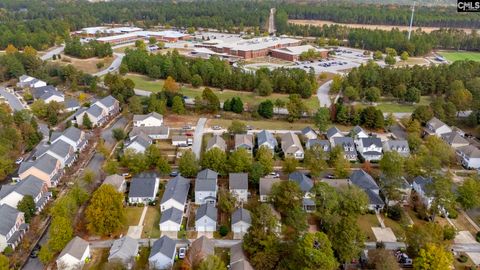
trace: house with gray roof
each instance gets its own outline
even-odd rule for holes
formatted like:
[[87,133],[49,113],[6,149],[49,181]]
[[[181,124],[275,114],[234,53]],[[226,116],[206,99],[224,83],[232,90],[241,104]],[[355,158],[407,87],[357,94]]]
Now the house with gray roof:
[[297,171],[292,173],[289,176],[289,181],[292,181],[297,183],[304,195],[303,196],[303,207],[306,212],[313,212],[315,209],[315,203],[313,203],[312,196],[311,192],[310,192],[314,185],[312,180],[307,176],[303,173]]
[[301,130],[301,133],[307,140],[312,139],[317,139],[318,136],[316,132],[310,127],[305,127],[305,128]]
[[442,121],[435,117],[434,117],[426,123],[424,130],[426,135],[434,135],[439,137],[443,134],[447,133],[452,132],[452,129]]
[[215,204],[217,195],[218,188],[217,184],[218,178],[218,173],[212,170],[208,169],[204,169],[198,173],[195,182],[195,204],[199,205],[207,203],[211,204]]
[[186,179],[179,175],[174,178],[168,181],[160,203],[160,208],[161,212],[163,212],[170,208],[175,208],[179,210],[183,213],[185,210],[185,206],[187,199],[190,187],[190,180]]
[[121,175],[117,174],[113,174],[106,177],[102,184],[103,185],[111,185],[119,192],[124,193],[126,190],[126,184],[125,177]]
[[237,199],[237,201],[242,202],[247,202],[248,198],[248,173],[230,173],[229,176],[229,189],[233,196],[234,195]]
[[154,242],[150,252],[149,259],[148,258],[151,269],[169,269],[173,267],[176,251],[176,242],[167,236],[163,236]]
[[427,208],[430,208],[434,199],[432,195],[431,184],[432,186],[433,182],[431,178],[427,178],[422,176],[418,176],[413,179],[412,187],[415,192],[422,202]]
[[253,268],[247,259],[246,255],[245,255],[243,250],[242,243],[240,243],[233,245],[230,249],[230,270],[254,270]]
[[368,133],[361,127],[358,125],[351,130],[349,135],[353,138],[355,142],[356,142],[361,139],[370,137],[369,136]]
[[68,270],[81,269],[85,263],[88,258],[90,258],[90,248],[89,243],[80,237],[76,236],[68,243],[57,258],[56,263],[58,269],[63,269]]
[[94,105],[96,105],[102,108],[106,112],[106,116],[109,117],[117,114],[120,112],[120,108],[119,101],[114,98],[113,96],[109,95],[109,96],[102,98],[102,99],[95,102]]
[[203,204],[198,208],[196,212],[195,223],[195,227],[196,231],[201,232],[212,232],[216,231],[217,219],[217,209],[214,204],[210,203],[207,203]]
[[261,132],[257,133],[257,140],[258,148],[262,147],[262,146],[266,147],[272,151],[272,154],[275,150],[275,149],[278,145],[277,139],[272,135],[272,133],[267,130],[262,130]]
[[183,212],[175,207],[171,207],[166,210],[162,212],[162,213],[159,225],[161,233],[170,232],[176,232],[180,231],[182,223],[183,217]]
[[274,184],[279,183],[282,181],[281,179],[277,178],[263,177],[265,178],[260,178],[259,183],[259,192],[260,198],[258,199],[262,202],[268,202],[269,200],[271,191]]
[[188,250],[187,255],[188,260],[192,266],[198,265],[200,263],[206,258],[211,255],[215,254],[214,246],[214,242],[203,235],[193,241]]
[[333,139],[337,137],[344,137],[343,133],[335,126],[334,126],[327,130],[326,135],[327,139],[333,144]]
[[369,199],[369,203],[368,208],[371,210],[379,210],[384,208],[385,204],[379,195],[380,188],[375,181],[372,176],[367,173],[362,169],[353,171],[350,177],[350,182],[366,192]]
[[254,144],[254,139],[252,134],[235,134],[235,150],[242,148],[246,150],[248,153],[252,153]]
[[69,99],[64,101],[64,111],[69,112],[74,112],[80,109],[80,105],[78,101],[74,99]]
[[233,212],[231,220],[231,229],[234,234],[234,239],[242,239],[244,234],[247,233],[247,232],[250,227],[252,223],[251,215],[249,211],[243,208],[239,208]]
[[64,94],[56,89],[57,88],[51,85],[47,85],[42,87],[32,88],[30,91],[35,100],[42,100],[46,103],[49,103],[53,101],[60,103],[64,103]]
[[353,161],[357,160],[357,151],[352,137],[334,137],[333,140],[332,147],[336,147],[337,146],[341,147],[344,152],[345,158],[348,160]]
[[61,166],[60,161],[56,159],[49,155],[44,155],[34,161],[28,162],[23,162],[20,167],[18,173],[20,180],[26,179],[28,176],[32,175],[45,182],[48,187],[56,186],[64,172]]
[[23,75],[19,77],[19,81],[17,84],[18,87],[24,88],[28,87],[31,88],[35,88],[42,87],[47,85],[47,83],[43,81],[33,77],[27,75]]
[[453,148],[457,148],[469,145],[470,143],[459,133],[455,131],[451,131],[453,132],[445,133],[440,135],[443,140]]
[[222,135],[214,135],[208,140],[207,145],[205,151],[208,151],[214,148],[217,148],[224,152],[227,150],[226,142],[225,141],[221,136]]
[[14,249],[18,246],[25,233],[29,226],[25,223],[24,214],[16,209],[7,204],[0,205],[0,252],[3,252],[6,247],[10,247]]
[[54,143],[50,145],[50,147],[46,150],[44,154],[47,154],[60,161],[61,165],[61,168],[68,167],[69,167],[75,162],[77,158],[77,154],[75,152],[74,148],[69,144],[61,140],[59,140]]
[[135,139],[130,140],[126,146],[125,146],[124,150],[131,149],[138,153],[145,153],[145,152],[150,145],[152,145],[153,142],[151,138],[145,134],[141,133],[137,136],[133,138]]
[[285,157],[293,157],[296,159],[302,160],[304,157],[304,151],[301,143],[299,138],[295,133],[291,132],[286,132],[288,133],[283,134],[281,141],[281,147]]
[[140,134],[144,133],[145,134],[153,140],[164,140],[168,139],[169,135],[169,127],[163,125],[161,126],[149,126],[133,127],[133,128],[129,134],[129,139],[133,139]]
[[45,182],[32,175],[30,175],[25,179],[18,182],[13,185],[3,185],[0,190],[0,205],[6,204],[12,207],[17,208],[18,203],[26,196],[31,196],[35,203],[37,212],[41,211],[52,196],[51,192],[48,191],[48,188]]
[[[324,153],[329,153],[331,150],[331,145],[329,141],[328,140],[314,139],[309,139],[306,143],[306,148],[309,149],[310,149],[317,146],[321,148],[319,149],[322,149]],[[326,158],[328,157],[326,154]]]
[[162,126],[163,124],[163,115],[160,114],[156,112],[151,112],[151,113],[143,115],[134,115],[133,118],[133,125],[136,127],[148,126],[151,127]]
[[362,138],[358,139],[357,144],[357,150],[364,159],[368,161],[377,161],[381,159],[382,155],[383,146],[380,138],[374,137],[369,137],[367,138]]
[[155,201],[158,191],[159,187],[159,180],[158,176],[154,173],[142,173],[133,177],[130,184],[130,188],[128,198],[129,203],[142,203],[147,204],[151,202]]
[[407,140],[388,140],[383,143],[383,151],[386,152],[391,151],[395,151],[401,155],[401,156],[406,157],[410,156],[410,152],[409,145]]
[[51,144],[53,144],[60,140],[61,140],[71,145],[74,149],[74,151],[82,151],[85,147],[87,145],[88,141],[84,132],[81,130],[75,127],[71,126],[65,130],[61,133],[52,133],[52,135],[50,139]]
[[138,254],[139,248],[138,241],[128,236],[125,236],[121,238],[114,241],[110,249],[109,253],[108,262],[118,262],[123,264],[127,269],[131,269],[133,265],[133,260]]
[[479,169],[480,167],[480,150],[476,147],[472,145],[466,145],[468,146],[463,146],[456,149],[457,154],[460,159],[462,166],[468,169]]

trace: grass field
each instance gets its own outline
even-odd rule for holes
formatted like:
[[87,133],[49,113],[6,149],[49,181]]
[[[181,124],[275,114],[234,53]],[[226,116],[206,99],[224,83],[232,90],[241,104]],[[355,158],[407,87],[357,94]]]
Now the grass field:
[[142,234],[144,238],[159,238],[160,236],[159,224],[161,216],[159,207],[153,206],[149,206],[146,214],[144,222],[144,226]]
[[478,52],[455,51],[442,51],[437,53],[439,53],[439,54],[449,61],[452,62],[460,60],[467,60],[480,61],[480,53]]
[[[109,67],[113,61],[115,57],[108,57],[102,58],[104,59],[94,57],[94,58],[83,59],[75,58],[70,56],[62,55],[62,59],[53,61],[59,63],[63,65],[67,65],[70,64],[82,71],[91,74],[98,72]],[[101,62],[105,63],[104,64],[103,68],[98,69],[96,65]]]
[[[251,92],[227,90],[220,91],[220,90],[211,88],[222,102],[233,97],[240,97],[245,105],[249,106],[256,105],[267,99],[273,100],[280,99],[287,101],[288,99],[288,95],[274,93],[267,97],[262,97],[258,96]],[[152,80],[145,76],[134,74],[129,74],[125,76],[132,80],[135,84],[135,88],[137,89],[149,91],[156,93],[157,92],[162,91],[163,85],[163,80]],[[196,89],[188,87],[182,87],[181,93],[191,98],[201,95],[203,88]],[[312,97],[304,101],[309,110],[314,111],[319,108],[319,103],[316,95],[312,95]]]
[[[431,97],[429,96],[422,96],[419,103],[413,105],[411,104],[403,104],[397,103],[394,101],[382,101],[377,103],[376,107],[385,113],[409,113],[413,112],[416,107],[420,105],[429,105],[431,101]],[[359,104],[355,106],[358,108],[363,108],[369,106],[368,104]]]
[[[286,121],[278,120],[252,120],[246,121],[240,120],[251,126],[255,129],[280,130],[300,130],[308,126],[313,126],[312,122],[305,122],[299,121],[291,123]],[[210,127],[218,125],[224,128],[228,128],[233,120],[227,119],[208,119],[206,126]],[[351,130],[352,127],[344,126],[336,124],[335,126],[340,130],[345,132]]]
[[365,233],[367,240],[365,241],[376,241],[376,239],[372,229],[370,228],[375,227],[379,227],[380,225],[378,221],[376,216],[372,214],[364,214],[366,215],[362,215],[357,219],[357,223],[360,228],[361,231]]

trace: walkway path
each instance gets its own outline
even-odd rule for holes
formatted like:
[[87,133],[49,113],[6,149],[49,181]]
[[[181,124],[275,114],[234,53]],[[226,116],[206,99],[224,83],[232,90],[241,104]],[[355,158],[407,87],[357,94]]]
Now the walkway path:
[[378,221],[380,224],[381,228],[386,228],[385,224],[384,223],[383,219],[378,211],[377,213],[376,211],[376,216],[378,220]]
[[145,205],[141,215],[141,217],[138,223],[138,226],[142,226],[146,215],[148,209],[148,205]]
[[317,91],[317,97],[319,101],[320,105],[320,107],[330,107],[331,103],[331,101],[329,95],[330,88],[333,81],[331,80],[328,81],[320,86]]
[[64,45],[58,47],[46,52],[46,53],[41,56],[40,55],[40,59],[44,61],[49,59],[53,57],[53,55],[61,54],[64,50]]
[[198,160],[200,158],[202,141],[204,130],[205,125],[207,120],[207,118],[199,118],[197,125],[195,129],[193,147],[192,145],[192,149]]

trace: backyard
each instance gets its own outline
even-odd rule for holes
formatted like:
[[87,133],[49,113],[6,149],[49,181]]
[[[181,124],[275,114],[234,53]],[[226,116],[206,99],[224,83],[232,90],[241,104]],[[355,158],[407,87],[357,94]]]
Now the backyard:
[[[432,100],[430,96],[422,96],[419,103],[415,104],[402,104],[395,101],[390,101],[392,100],[385,99],[377,103],[376,103],[375,107],[385,113],[409,113],[413,112],[416,107],[422,105],[429,105],[431,101]],[[369,104],[359,103],[355,105],[358,108],[363,108],[369,106]]]

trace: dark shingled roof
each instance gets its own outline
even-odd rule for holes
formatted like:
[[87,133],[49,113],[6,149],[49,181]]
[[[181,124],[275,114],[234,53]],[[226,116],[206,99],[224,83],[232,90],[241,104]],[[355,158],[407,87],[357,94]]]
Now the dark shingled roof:
[[352,183],[363,189],[379,189],[378,185],[376,183],[372,177],[362,169],[358,170],[356,170],[351,174],[350,179]]
[[289,176],[289,180],[296,182],[299,186],[301,190],[305,193],[305,192],[309,192],[313,187],[313,181],[308,177],[304,174],[300,172],[297,171],[292,173]]
[[246,223],[251,224],[252,220],[251,221],[251,216],[249,211],[243,208],[239,208],[233,212],[231,222],[232,225],[242,221]]
[[131,180],[131,182],[128,197],[153,197],[157,194],[154,194],[157,181],[156,182],[157,175],[155,174],[141,174],[136,176]]
[[167,185],[166,185],[164,193],[161,200],[161,204],[162,204],[171,199],[173,199],[178,202],[182,204],[185,204],[190,186],[190,181],[181,176],[176,176],[176,177],[168,181]]
[[196,215],[196,221],[205,216],[207,216],[211,218],[212,220],[217,221],[217,209],[214,205],[209,203],[204,203],[206,204],[202,204],[197,210]]

